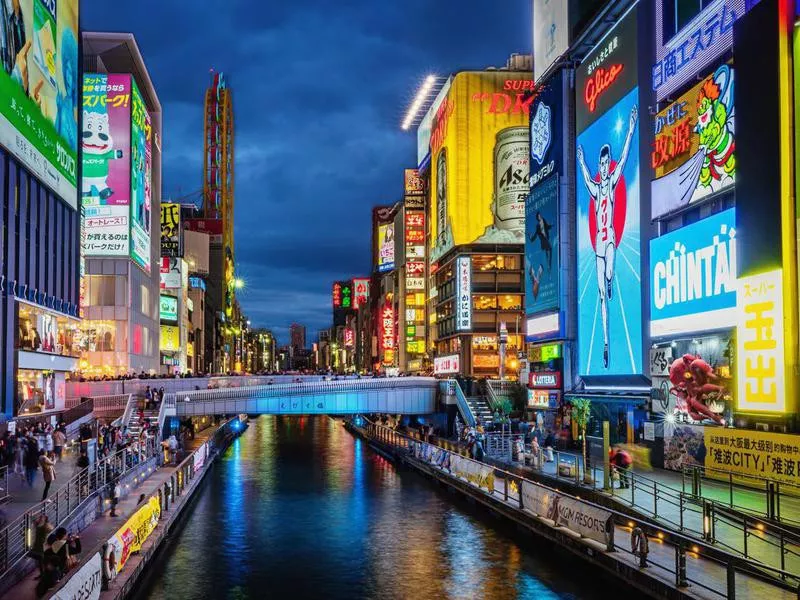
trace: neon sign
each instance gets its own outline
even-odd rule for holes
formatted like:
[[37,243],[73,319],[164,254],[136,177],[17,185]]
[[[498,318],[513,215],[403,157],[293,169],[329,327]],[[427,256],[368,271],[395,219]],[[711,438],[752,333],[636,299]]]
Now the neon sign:
[[342,302],[341,293],[341,286],[338,282],[333,284],[332,292],[333,306],[336,307],[340,307]]
[[591,77],[586,81],[584,89],[584,100],[590,112],[594,112],[596,108],[598,98],[613,85],[623,71],[624,67],[622,64],[615,64],[606,69],[601,67],[596,69]]

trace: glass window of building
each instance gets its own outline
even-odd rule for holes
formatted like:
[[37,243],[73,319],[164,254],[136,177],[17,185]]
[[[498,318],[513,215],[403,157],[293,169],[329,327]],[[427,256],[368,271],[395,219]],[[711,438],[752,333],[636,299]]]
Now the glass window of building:
[[662,0],[663,30],[663,39],[665,43],[672,38],[703,10],[715,0]]
[[474,255],[472,258],[474,272],[482,271],[501,270],[518,270],[520,267],[520,257],[516,255]]
[[88,275],[86,279],[87,294],[89,299],[88,306],[115,306],[115,277],[106,275]]
[[473,297],[473,308],[477,310],[489,310],[497,308],[497,297],[492,295],[477,295]]
[[81,331],[81,340],[80,345],[82,350],[89,352],[111,352],[115,350],[115,345],[116,321],[89,321],[84,324]]
[[473,349],[480,351],[498,351],[498,340],[496,335],[477,335],[472,337],[472,343]]
[[19,308],[19,326],[17,347],[23,350],[49,353],[73,357],[77,357],[79,352],[76,339],[79,331],[78,321],[45,310],[41,308],[20,303]]
[[522,310],[522,295],[501,295],[497,297],[499,308],[503,310]]

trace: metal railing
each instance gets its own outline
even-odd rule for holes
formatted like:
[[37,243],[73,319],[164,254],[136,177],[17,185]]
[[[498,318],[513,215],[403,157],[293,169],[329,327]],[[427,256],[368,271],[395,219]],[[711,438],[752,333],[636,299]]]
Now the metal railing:
[[[674,560],[668,561],[657,561],[647,555],[634,554],[629,544],[621,545],[614,540],[614,551],[634,556],[640,568],[652,568],[670,573],[677,587],[697,586],[724,598],[735,599],[737,587],[737,574],[758,577],[780,588],[797,591],[800,584],[800,570],[776,568],[753,560],[723,552],[704,542],[676,532],[662,530],[651,523],[595,504],[572,496],[584,504],[611,514],[616,528],[628,531],[639,528],[651,543],[671,548]],[[515,497],[509,490],[512,486],[519,490],[523,481],[539,487],[549,488],[521,476],[492,466],[495,476],[505,480],[504,492],[492,492],[476,487],[479,492],[496,499],[500,496],[508,507],[523,511],[523,497],[518,492]],[[369,437],[384,444],[394,446],[402,450],[408,450],[417,440],[392,429],[368,421],[365,428],[359,429]],[[725,580],[717,582],[724,587],[723,591],[709,586],[710,581],[709,572],[704,569],[706,561],[712,565],[724,568]],[[458,478],[447,468],[430,464],[452,478]],[[698,559],[690,562],[686,560],[687,553]],[[691,571],[689,564],[698,570],[696,574]],[[467,458],[483,466],[487,464]],[[568,496],[563,492],[556,492]]]
[[129,394],[126,403],[125,409],[121,418],[120,419],[120,427],[126,428],[129,426],[131,418],[135,410],[137,409],[139,401],[138,397],[133,395],[134,394]]
[[35,504],[21,515],[7,524],[0,532],[0,577],[24,558],[31,549],[34,539],[36,518],[46,514],[55,528],[59,527],[86,501],[105,489],[120,477],[140,468],[144,469],[143,477],[157,467],[161,455],[160,446],[152,440],[145,447],[134,450],[125,449],[117,452],[80,471],[71,478],[46,501]]
[[[725,505],[738,511],[790,527],[800,528],[800,486],[789,482],[781,482],[754,475],[734,473],[729,471],[696,465],[683,468],[681,472],[681,490],[695,498],[701,498],[705,495],[720,505]],[[782,497],[791,505],[782,508]]]
[[10,498],[9,493],[9,475],[7,466],[2,466],[0,469],[0,504],[6,501]]
[[453,384],[455,393],[457,405],[459,411],[467,426],[472,427],[476,426],[476,419],[460,385],[455,379],[447,380]]
[[104,414],[112,412],[124,411],[126,409],[132,394],[116,394],[114,395],[98,396],[92,397],[93,405],[94,414]]

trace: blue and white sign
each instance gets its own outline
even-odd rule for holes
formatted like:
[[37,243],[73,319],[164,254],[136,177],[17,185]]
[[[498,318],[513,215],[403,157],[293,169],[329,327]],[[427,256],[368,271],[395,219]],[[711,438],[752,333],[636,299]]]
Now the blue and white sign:
[[736,322],[736,285],[737,277],[736,252],[735,209],[730,209],[650,241],[650,269],[651,279],[650,299],[651,321],[650,330],[652,338],[732,327]]
[[544,102],[538,102],[535,114],[531,122],[531,156],[540,166],[543,162],[547,151],[549,149],[552,137],[551,108]]
[[456,262],[456,330],[461,331],[471,330],[472,326],[471,265],[471,256],[459,256]]
[[734,22],[744,14],[747,8],[745,0],[716,0],[711,3],[673,37],[664,40],[664,5],[673,3],[655,2],[656,22],[655,32],[656,38],[656,62],[652,69],[652,86],[658,101],[662,101],[697,75],[703,75],[705,70],[717,59],[732,47]]

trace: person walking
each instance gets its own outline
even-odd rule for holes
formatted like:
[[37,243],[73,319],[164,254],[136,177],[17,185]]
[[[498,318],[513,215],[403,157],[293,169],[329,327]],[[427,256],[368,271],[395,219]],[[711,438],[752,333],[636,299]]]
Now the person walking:
[[620,447],[611,448],[610,455],[610,463],[612,467],[619,475],[620,488],[625,489],[630,488],[630,472],[633,460],[630,454]]
[[553,449],[555,445],[555,438],[552,431],[548,429],[543,445],[545,449],[547,462],[554,462]]
[[23,463],[25,470],[25,477],[28,484],[29,488],[33,488],[35,477],[39,464],[39,451],[38,444],[33,436],[29,436],[27,439],[24,454]]
[[54,528],[49,521],[49,517],[45,514],[41,514],[34,523],[35,527],[34,541],[30,553],[33,558],[37,560],[41,577],[44,571],[44,548],[48,538]]
[[63,451],[66,441],[66,436],[62,429],[58,428],[53,432],[52,436],[55,454],[58,459],[61,460]]
[[145,409],[149,408],[153,400],[153,390],[151,390],[150,385],[146,386],[145,395]]
[[45,484],[42,498],[42,502],[46,500],[52,483],[56,478],[55,466],[56,462],[54,453],[52,451],[47,452],[43,451],[40,451],[39,464],[41,465],[43,473],[43,477]]

